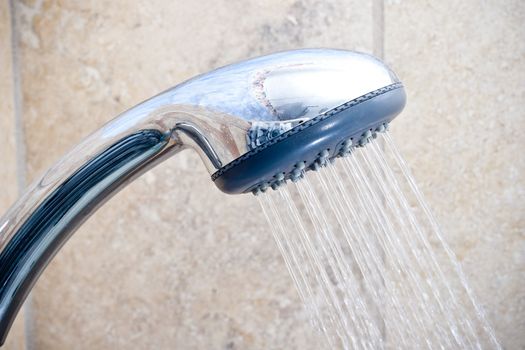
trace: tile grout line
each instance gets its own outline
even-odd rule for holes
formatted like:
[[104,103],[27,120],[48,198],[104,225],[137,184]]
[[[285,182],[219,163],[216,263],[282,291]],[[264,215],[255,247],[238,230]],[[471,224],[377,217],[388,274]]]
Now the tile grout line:
[[383,60],[384,58],[384,45],[385,29],[384,6],[384,0],[372,0],[372,38],[373,54],[377,57]]
[[[385,5],[384,0],[372,0],[372,44],[373,54],[380,59],[384,61],[385,57]],[[388,341],[387,336],[388,338],[385,321],[383,320],[380,325],[379,330],[384,340]],[[385,265],[385,256],[383,252],[380,257],[380,261]],[[380,145],[380,149],[384,150],[384,141]],[[385,197],[380,198],[380,199],[384,206],[385,201]],[[384,284],[384,281],[381,282]]]
[[[18,32],[19,28],[17,18],[16,4],[14,0],[9,0],[9,7],[11,22],[11,39],[13,90],[13,101],[15,121],[16,174],[18,198],[22,195],[25,188],[27,180],[26,167],[26,156],[25,137],[23,119],[23,100],[21,82],[21,70],[19,52],[19,39]],[[33,339],[33,329],[32,294],[29,294],[27,297],[23,307],[24,319],[24,326],[23,324],[25,350],[29,350],[34,349]]]

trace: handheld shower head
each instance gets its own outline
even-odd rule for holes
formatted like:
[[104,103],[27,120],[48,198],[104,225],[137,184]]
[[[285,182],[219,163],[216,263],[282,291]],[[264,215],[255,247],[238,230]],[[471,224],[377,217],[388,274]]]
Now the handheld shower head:
[[178,87],[175,101],[180,104],[188,104],[221,113],[222,118],[216,118],[223,129],[231,131],[234,124],[238,134],[223,134],[218,138],[208,134],[193,135],[195,140],[201,140],[197,148],[208,168],[216,185],[224,192],[234,194],[263,190],[269,186],[277,186],[287,179],[297,178],[297,168],[314,169],[329,159],[349,151],[351,145],[362,145],[366,139],[382,128],[401,111],[405,102],[404,89],[394,73],[381,62],[370,55],[347,51],[326,50],[302,50],[279,53],[254,59],[222,68],[194,79]]
[[154,97],[125,112],[88,137],[52,167],[34,183],[0,220],[0,340],[3,341],[19,308],[43,269],[78,226],[95,210],[127,183],[168,157],[185,148],[193,148],[199,153],[218,188],[230,194],[264,191],[269,186],[276,188],[288,179],[295,181],[307,170],[316,169],[330,159],[346,154],[355,146],[362,146],[400,112],[405,102],[404,89],[394,73],[376,58],[365,54],[340,50],[312,49],[283,52],[253,59],[224,67],[194,78]]

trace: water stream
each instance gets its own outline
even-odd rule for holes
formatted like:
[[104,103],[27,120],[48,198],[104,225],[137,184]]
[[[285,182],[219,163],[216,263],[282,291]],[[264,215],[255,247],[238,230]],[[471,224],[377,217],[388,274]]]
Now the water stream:
[[500,348],[492,330],[475,300],[454,254],[444,240],[439,227],[417,187],[408,167],[388,133],[384,133],[375,141],[317,172],[310,172],[301,180],[257,196],[272,230],[275,240],[314,326],[326,340],[326,349],[469,349]]

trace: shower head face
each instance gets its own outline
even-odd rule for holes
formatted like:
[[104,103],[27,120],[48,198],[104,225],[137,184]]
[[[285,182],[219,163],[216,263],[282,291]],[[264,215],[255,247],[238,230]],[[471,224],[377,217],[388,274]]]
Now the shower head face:
[[402,85],[398,83],[371,92],[317,116],[300,123],[291,129],[268,140],[220,169],[211,176],[214,182],[222,191],[232,194],[251,192],[256,194],[270,187],[275,189],[289,180],[296,181],[300,179],[306,171],[317,170],[336,158],[349,155],[354,147],[364,147],[377,133],[387,130],[390,121],[403,109],[406,98]]
[[347,154],[352,146],[362,145],[377,131],[381,131],[404,107],[406,97],[401,83],[394,73],[378,59],[369,55],[351,51],[324,49],[309,49],[283,52],[253,59],[221,68],[183,83],[175,88],[170,103],[201,108],[215,115],[214,120],[220,124],[220,128],[197,128],[188,141],[201,155],[208,168],[214,182],[222,191],[231,194],[247,193],[277,186],[289,179],[296,180],[305,170],[316,169],[327,161],[341,155]]

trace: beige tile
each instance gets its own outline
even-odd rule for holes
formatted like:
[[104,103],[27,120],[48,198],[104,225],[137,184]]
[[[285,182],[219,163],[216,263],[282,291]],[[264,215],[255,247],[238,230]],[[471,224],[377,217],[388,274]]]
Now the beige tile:
[[4,184],[9,184],[0,193],[0,209],[4,212],[17,197],[16,158],[15,124],[13,78],[12,52],[11,41],[11,25],[9,3],[4,1],[0,3],[0,48],[0,91],[2,98],[0,105],[2,118],[0,118],[0,131],[1,135],[0,150],[0,181]]
[[446,238],[462,263],[471,285],[505,348],[516,349],[525,347],[524,279],[525,257],[524,229],[525,225],[525,158],[522,153],[525,147],[522,131],[525,127],[525,96],[523,86],[525,79],[525,34],[523,27],[525,7],[521,1],[498,2],[460,1],[428,1],[422,2],[388,1],[385,9],[386,21],[386,59],[405,83],[408,93],[408,104],[406,110],[393,126],[393,132],[439,220],[446,234]]
[[[16,130],[16,126],[14,106],[14,97],[12,53],[11,26],[10,10],[8,1],[1,1],[0,6],[0,117],[0,182],[2,186],[0,193],[0,216],[16,200],[18,192],[17,181],[17,164],[16,139],[15,134]],[[5,344],[5,349],[24,349],[24,316],[22,311],[13,325]]]
[[[41,277],[34,291],[35,345],[40,349],[176,348],[181,349],[316,349],[320,348],[256,202],[251,196],[226,196],[215,189],[198,157],[190,152],[184,152],[144,176],[111,200],[75,234]],[[27,137],[28,175],[33,179],[81,138],[123,110],[158,92],[194,75],[233,61],[283,49],[324,46],[370,51],[372,47],[371,4],[358,1],[273,1],[257,2],[233,1],[137,1],[134,6],[124,0],[80,2],[71,1],[19,3],[17,9],[22,28],[20,35],[22,41],[24,118]]]

